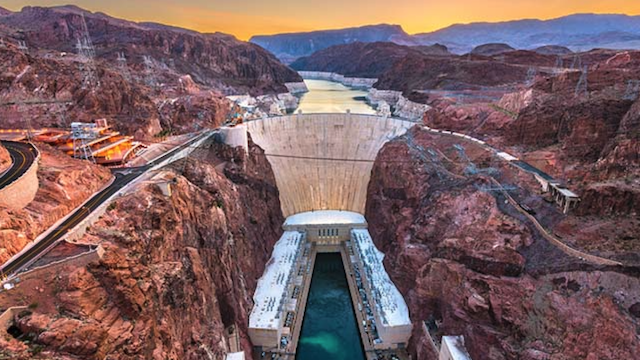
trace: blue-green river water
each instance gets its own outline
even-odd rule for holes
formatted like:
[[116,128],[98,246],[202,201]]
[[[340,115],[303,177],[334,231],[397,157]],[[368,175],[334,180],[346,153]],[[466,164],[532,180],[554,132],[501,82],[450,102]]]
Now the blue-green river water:
[[318,254],[312,279],[296,358],[300,360],[361,360],[365,359],[350,295],[346,276],[340,254]]

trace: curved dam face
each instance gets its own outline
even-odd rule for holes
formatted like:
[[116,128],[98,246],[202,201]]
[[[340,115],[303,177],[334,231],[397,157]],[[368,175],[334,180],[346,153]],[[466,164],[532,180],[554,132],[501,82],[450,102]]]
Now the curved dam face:
[[255,143],[264,149],[273,169],[280,194],[282,210],[285,217],[299,213],[318,210],[342,210],[364,214],[368,185],[374,160],[382,146],[388,141],[405,133],[415,123],[403,120],[372,115],[361,115],[345,113],[333,114],[300,114],[255,120],[246,123],[247,129]]

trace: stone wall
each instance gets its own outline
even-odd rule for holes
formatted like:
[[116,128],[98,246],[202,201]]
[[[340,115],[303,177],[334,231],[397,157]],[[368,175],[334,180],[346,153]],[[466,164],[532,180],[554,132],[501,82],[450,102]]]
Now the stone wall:
[[318,210],[342,210],[360,213],[364,212],[368,184],[373,163],[380,148],[389,140],[403,134],[414,124],[407,121],[370,115],[360,115],[348,114],[301,114],[257,120],[246,123],[249,132],[254,142],[264,149],[273,169],[280,194],[281,207],[285,217],[297,213]]
[[4,206],[10,209],[17,210],[22,209],[34,200],[36,194],[39,187],[39,182],[37,174],[38,168],[38,162],[40,157],[39,152],[37,156],[28,171],[17,180],[0,190],[0,206]]

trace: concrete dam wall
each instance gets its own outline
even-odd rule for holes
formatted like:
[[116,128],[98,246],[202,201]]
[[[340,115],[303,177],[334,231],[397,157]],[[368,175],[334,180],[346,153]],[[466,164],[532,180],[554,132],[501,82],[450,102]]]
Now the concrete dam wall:
[[279,190],[282,209],[285,217],[298,213],[317,210],[340,210],[364,213],[368,185],[374,160],[384,143],[405,133],[415,123],[408,121],[371,115],[360,115],[345,113],[334,114],[301,114],[255,120],[246,123],[247,129],[255,143],[265,150],[274,172]]

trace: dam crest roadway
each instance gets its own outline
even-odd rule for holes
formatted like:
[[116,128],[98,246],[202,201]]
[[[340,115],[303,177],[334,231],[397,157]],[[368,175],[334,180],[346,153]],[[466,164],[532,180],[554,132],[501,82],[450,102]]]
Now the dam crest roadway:
[[382,263],[384,256],[375,246],[367,229],[368,225],[364,216],[368,186],[374,161],[379,151],[385,143],[406,133],[415,123],[410,121],[380,116],[348,113],[299,114],[253,120],[238,126],[237,131],[247,131],[255,143],[262,148],[273,170],[279,191],[282,211],[286,218],[283,235],[274,247],[271,258],[257,286],[254,296],[254,307],[249,318],[249,335],[257,353],[269,358],[293,359],[306,357],[297,353],[317,253],[338,253],[341,257],[364,353],[367,359],[376,359],[380,353],[391,354],[399,358],[406,358],[405,347],[413,330],[407,306],[402,296],[389,277]]

